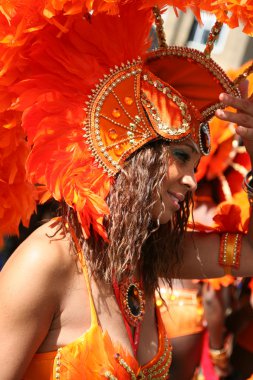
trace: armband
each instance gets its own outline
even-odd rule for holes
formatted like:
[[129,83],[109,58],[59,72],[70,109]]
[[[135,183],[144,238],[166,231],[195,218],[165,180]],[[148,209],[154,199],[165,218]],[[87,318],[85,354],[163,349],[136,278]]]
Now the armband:
[[240,262],[241,247],[242,239],[242,234],[236,233],[227,233],[222,233],[220,242],[219,259],[218,261],[220,266],[224,268],[225,275],[232,275],[232,268],[237,269],[239,268]]

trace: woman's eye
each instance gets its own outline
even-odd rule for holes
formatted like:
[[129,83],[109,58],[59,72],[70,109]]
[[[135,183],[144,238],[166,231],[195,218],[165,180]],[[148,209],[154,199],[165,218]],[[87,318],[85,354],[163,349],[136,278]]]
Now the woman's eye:
[[194,173],[197,173],[199,164],[200,163],[200,159],[199,159],[194,169]]
[[175,150],[177,151],[173,151],[173,155],[182,162],[184,163],[190,160],[190,155],[187,153],[183,151],[181,151]]

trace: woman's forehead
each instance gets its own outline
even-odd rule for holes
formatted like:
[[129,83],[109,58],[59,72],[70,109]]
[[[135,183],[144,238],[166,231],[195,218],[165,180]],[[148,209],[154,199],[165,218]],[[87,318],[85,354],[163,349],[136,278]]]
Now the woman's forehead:
[[184,147],[184,146],[189,148],[195,153],[201,155],[200,150],[198,146],[191,138],[188,138],[184,140],[183,141],[174,143],[172,142],[170,145],[170,146],[177,147],[177,146]]

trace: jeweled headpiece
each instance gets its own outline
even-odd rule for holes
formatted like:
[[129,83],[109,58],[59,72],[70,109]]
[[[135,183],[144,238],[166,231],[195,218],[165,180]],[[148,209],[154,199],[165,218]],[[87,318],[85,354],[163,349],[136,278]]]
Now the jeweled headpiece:
[[[219,93],[224,91],[240,97],[237,86],[209,56],[221,24],[216,24],[210,36],[204,53],[188,48],[167,47],[163,30],[158,6],[172,5],[182,10],[191,7],[197,16],[200,9],[215,13],[219,22],[231,24],[240,18],[245,24],[246,32],[251,33],[253,29],[247,16],[251,9],[246,2],[238,8],[229,7],[234,17],[229,18],[226,10],[229,2],[219,2],[219,6],[210,5],[205,1],[145,1],[129,0],[107,1],[103,0],[64,2],[26,0],[2,3],[0,10],[0,51],[1,61],[0,72],[1,106],[0,110],[3,127],[7,128],[10,117],[16,126],[24,129],[30,149],[27,165],[27,172],[32,183],[44,185],[46,192],[42,200],[53,197],[57,200],[63,200],[76,211],[85,233],[88,238],[91,224],[96,232],[105,238],[106,234],[103,224],[103,218],[109,211],[105,201],[115,175],[125,164],[128,157],[145,144],[156,139],[165,139],[169,141],[180,141],[188,137],[194,140],[203,154],[208,154],[210,147],[208,121],[220,105],[218,98]],[[155,20],[161,48],[148,54],[150,28]]]

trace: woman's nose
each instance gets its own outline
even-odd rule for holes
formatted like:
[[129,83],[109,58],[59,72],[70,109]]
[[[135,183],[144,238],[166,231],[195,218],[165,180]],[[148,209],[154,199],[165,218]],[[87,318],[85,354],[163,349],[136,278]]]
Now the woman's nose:
[[191,173],[193,174],[188,174],[184,175],[183,179],[182,180],[183,184],[187,186],[189,191],[193,192],[196,191],[197,187],[197,182],[195,177],[195,173]]

